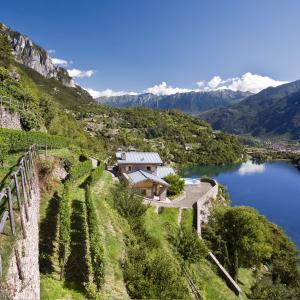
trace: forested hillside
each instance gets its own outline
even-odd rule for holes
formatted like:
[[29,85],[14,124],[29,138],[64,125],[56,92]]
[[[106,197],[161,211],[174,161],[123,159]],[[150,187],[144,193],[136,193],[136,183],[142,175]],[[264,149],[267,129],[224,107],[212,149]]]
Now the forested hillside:
[[300,80],[272,88],[268,88],[255,95],[249,97],[238,104],[225,108],[217,109],[200,115],[200,117],[208,121],[216,129],[236,134],[250,134],[256,136],[263,137],[278,136],[285,137],[289,139],[300,139]]

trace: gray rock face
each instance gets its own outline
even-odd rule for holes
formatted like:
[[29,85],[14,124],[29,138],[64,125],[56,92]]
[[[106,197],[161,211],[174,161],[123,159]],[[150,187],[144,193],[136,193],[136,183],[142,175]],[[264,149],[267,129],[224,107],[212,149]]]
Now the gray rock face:
[[67,70],[58,66],[54,65],[51,59],[46,50],[45,50],[31,41],[28,37],[18,32],[14,31],[5,25],[0,22],[0,33],[6,34],[11,44],[13,50],[13,54],[15,58],[19,63],[23,64],[28,67],[33,69],[39,73],[43,76],[47,78],[54,78],[58,80],[65,85],[71,87],[75,86],[73,79],[69,76]]

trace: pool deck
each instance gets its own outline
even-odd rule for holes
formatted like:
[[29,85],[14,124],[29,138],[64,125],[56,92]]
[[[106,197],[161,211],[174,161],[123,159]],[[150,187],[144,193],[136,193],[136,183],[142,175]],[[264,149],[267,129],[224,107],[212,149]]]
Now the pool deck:
[[184,193],[177,198],[173,200],[160,201],[146,198],[145,202],[151,205],[159,207],[165,207],[186,208],[192,208],[195,203],[202,197],[211,189],[212,189],[212,185],[209,183],[203,182],[198,183],[200,184],[185,185]]

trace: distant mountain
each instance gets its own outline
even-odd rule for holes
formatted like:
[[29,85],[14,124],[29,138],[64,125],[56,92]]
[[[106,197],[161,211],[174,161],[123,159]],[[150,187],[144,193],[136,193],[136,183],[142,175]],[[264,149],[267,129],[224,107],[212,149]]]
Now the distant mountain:
[[64,86],[74,87],[75,85],[72,79],[69,75],[66,69],[54,65],[47,51],[42,48],[36,44],[30,39],[25,35],[13,30],[4,24],[0,22],[0,33],[6,35],[11,45],[15,59],[20,63],[36,71],[44,77],[47,78],[54,78],[61,82]]
[[236,134],[250,134],[261,137],[268,136],[274,136],[278,135],[293,139],[300,139],[300,80],[294,82],[275,87],[271,87],[264,90],[257,94],[250,96],[241,102],[226,108],[216,109],[212,111],[200,114],[200,117],[210,122],[214,129],[222,130]]
[[244,92],[228,90],[216,90],[218,91],[202,92],[195,92],[181,93],[170,95],[158,96],[150,93],[137,95],[128,95],[112,97],[101,97],[95,100],[99,103],[113,107],[145,107],[159,109],[177,109],[190,114],[195,114],[215,108],[228,106],[239,102],[248,96],[253,94],[248,92]]

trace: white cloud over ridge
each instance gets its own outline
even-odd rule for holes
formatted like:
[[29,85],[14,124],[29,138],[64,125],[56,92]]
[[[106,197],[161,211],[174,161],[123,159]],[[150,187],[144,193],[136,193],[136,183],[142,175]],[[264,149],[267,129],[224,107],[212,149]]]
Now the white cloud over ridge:
[[90,88],[84,88],[86,91],[90,93],[90,94],[93,98],[106,97],[118,96],[129,95],[138,95],[138,93],[134,92],[118,91],[114,91],[110,89],[106,89],[102,91],[98,91]]
[[92,70],[83,71],[78,69],[69,69],[67,70],[70,77],[77,78],[85,78],[85,77],[89,78],[94,75],[95,72]]
[[153,86],[146,89],[139,93],[137,92],[115,91],[110,89],[106,89],[101,91],[97,91],[92,89],[85,89],[95,98],[103,96],[107,97],[114,96],[132,95],[136,95],[144,93],[151,93],[155,95],[170,95],[179,93],[196,92],[206,92],[227,89],[235,91],[239,91],[257,93],[264,89],[268,87],[275,87],[288,82],[286,81],[281,81],[273,79],[271,77],[254,74],[247,72],[240,77],[236,77],[224,79],[217,75],[212,77],[208,82],[204,80],[196,82],[197,88],[193,89],[188,88],[174,87],[168,84],[164,81],[159,84]]
[[267,76],[263,76],[256,74],[252,74],[251,72],[247,72],[240,77],[235,77],[231,78],[223,79],[219,76],[214,76],[209,82],[201,81],[197,82],[198,87],[200,91],[208,91],[224,89],[229,89],[234,91],[238,91],[247,92],[257,93],[264,89],[268,87],[275,87],[288,82],[286,81],[281,81],[273,79]]
[[155,95],[169,95],[179,93],[184,93],[194,91],[191,89],[168,86],[166,82],[162,82],[158,85],[156,85],[145,90],[144,89],[144,93],[151,93]]

